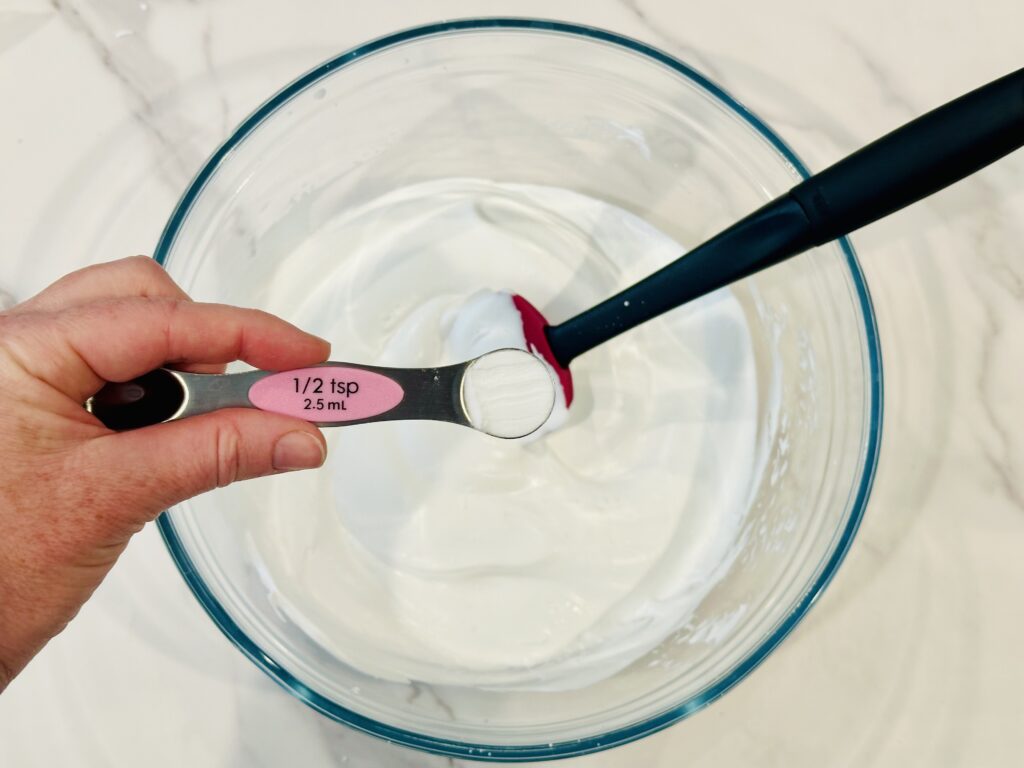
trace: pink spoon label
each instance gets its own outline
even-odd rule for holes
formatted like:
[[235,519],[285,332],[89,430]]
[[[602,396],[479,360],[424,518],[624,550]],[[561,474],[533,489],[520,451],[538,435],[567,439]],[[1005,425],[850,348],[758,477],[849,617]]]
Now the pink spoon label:
[[358,368],[329,365],[287,371],[273,374],[257,381],[250,389],[248,395],[250,402],[259,409],[296,417],[313,422],[345,422],[369,418],[389,411],[402,401],[404,392],[398,383],[382,374]]

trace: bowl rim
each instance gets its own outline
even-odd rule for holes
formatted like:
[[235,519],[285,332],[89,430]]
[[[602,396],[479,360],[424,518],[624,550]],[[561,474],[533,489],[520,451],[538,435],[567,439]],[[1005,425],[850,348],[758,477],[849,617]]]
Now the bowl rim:
[[[837,240],[848,267],[863,320],[868,366],[869,417],[859,479],[848,519],[831,554],[813,583],[809,586],[788,616],[728,673],[684,701],[646,719],[602,734],[564,741],[531,745],[488,745],[434,737],[382,723],[341,706],[306,686],[247,636],[224,609],[197,572],[166,511],[157,520],[159,531],[173,560],[194,596],[217,626],[240,651],[284,689],[329,718],[394,743],[432,753],[489,762],[517,762],[569,758],[626,744],[661,730],[704,708],[749,675],[800,622],[833,578],[850,547],[861,522],[875,477],[881,440],[883,405],[883,381],[881,351],[874,310],[865,278],[850,241],[845,237]],[[695,69],[663,51],[635,39],[595,27],[560,21],[509,17],[475,17],[425,24],[389,34],[352,48],[316,66],[280,90],[250,114],[214,152],[193,179],[173,211],[155,249],[154,260],[163,265],[192,206],[225,157],[280,106],[332,72],[373,53],[414,40],[456,31],[503,30],[530,30],[552,32],[604,42],[648,58],[682,75],[754,128],[804,179],[811,174],[792,149],[740,101]]]

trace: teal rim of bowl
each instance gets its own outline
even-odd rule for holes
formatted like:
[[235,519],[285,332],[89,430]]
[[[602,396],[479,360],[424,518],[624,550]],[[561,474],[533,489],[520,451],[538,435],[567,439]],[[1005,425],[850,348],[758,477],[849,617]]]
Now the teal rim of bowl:
[[[485,745],[433,737],[381,723],[339,705],[306,686],[253,641],[237,626],[200,577],[166,513],[157,518],[160,533],[179,571],[206,612],[233,644],[277,683],[318,712],[358,730],[401,745],[440,755],[494,762],[523,762],[573,757],[629,743],[663,729],[704,708],[750,674],[798,624],[834,576],[848,550],[862,520],[877,467],[882,425],[882,361],[875,317],[865,278],[848,238],[838,240],[852,277],[863,320],[869,367],[870,417],[860,479],[849,518],[832,554],[819,575],[786,618],[761,643],[730,672],[687,700],[640,722],[601,734],[567,741],[532,745]],[[516,18],[472,18],[435,23],[404,30],[355,47],[315,67],[270,98],[239,125],[232,135],[215,151],[190,184],[172,214],[160,238],[153,258],[163,265],[176,236],[195,201],[224,158],[260,124],[293,97],[331,73],[368,55],[405,42],[453,31],[478,30],[540,30],[598,40],[640,54],[686,77],[744,120],[779,152],[804,179],[810,175],[802,161],[764,122],[719,86],[683,62],[645,43],[601,29],[557,21]]]

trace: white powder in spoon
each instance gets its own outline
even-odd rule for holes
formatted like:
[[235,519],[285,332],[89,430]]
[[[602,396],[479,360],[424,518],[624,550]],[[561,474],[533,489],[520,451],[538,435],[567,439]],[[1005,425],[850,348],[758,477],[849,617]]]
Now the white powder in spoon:
[[473,427],[495,437],[506,438],[522,437],[535,431],[545,423],[552,411],[555,401],[555,382],[547,366],[535,356],[522,350],[503,349],[481,356],[466,371],[462,384],[462,397],[466,413]]

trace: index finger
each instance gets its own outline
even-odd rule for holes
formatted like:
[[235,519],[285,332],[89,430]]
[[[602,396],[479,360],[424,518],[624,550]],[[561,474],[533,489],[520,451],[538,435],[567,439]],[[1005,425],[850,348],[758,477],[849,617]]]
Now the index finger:
[[113,261],[90,265],[65,275],[35,295],[20,304],[17,311],[58,311],[110,299],[137,297],[167,298],[189,300],[188,296],[156,261],[146,256],[133,256]]
[[107,381],[126,381],[166,364],[223,363],[242,360],[257,368],[279,370],[302,367],[325,361],[330,353],[329,343],[275,316],[258,310],[172,299],[132,298],[101,302],[67,310],[56,315],[56,342],[66,344],[67,357],[56,355],[53,361],[39,360],[44,369],[35,372],[69,396],[81,402],[94,393]]

